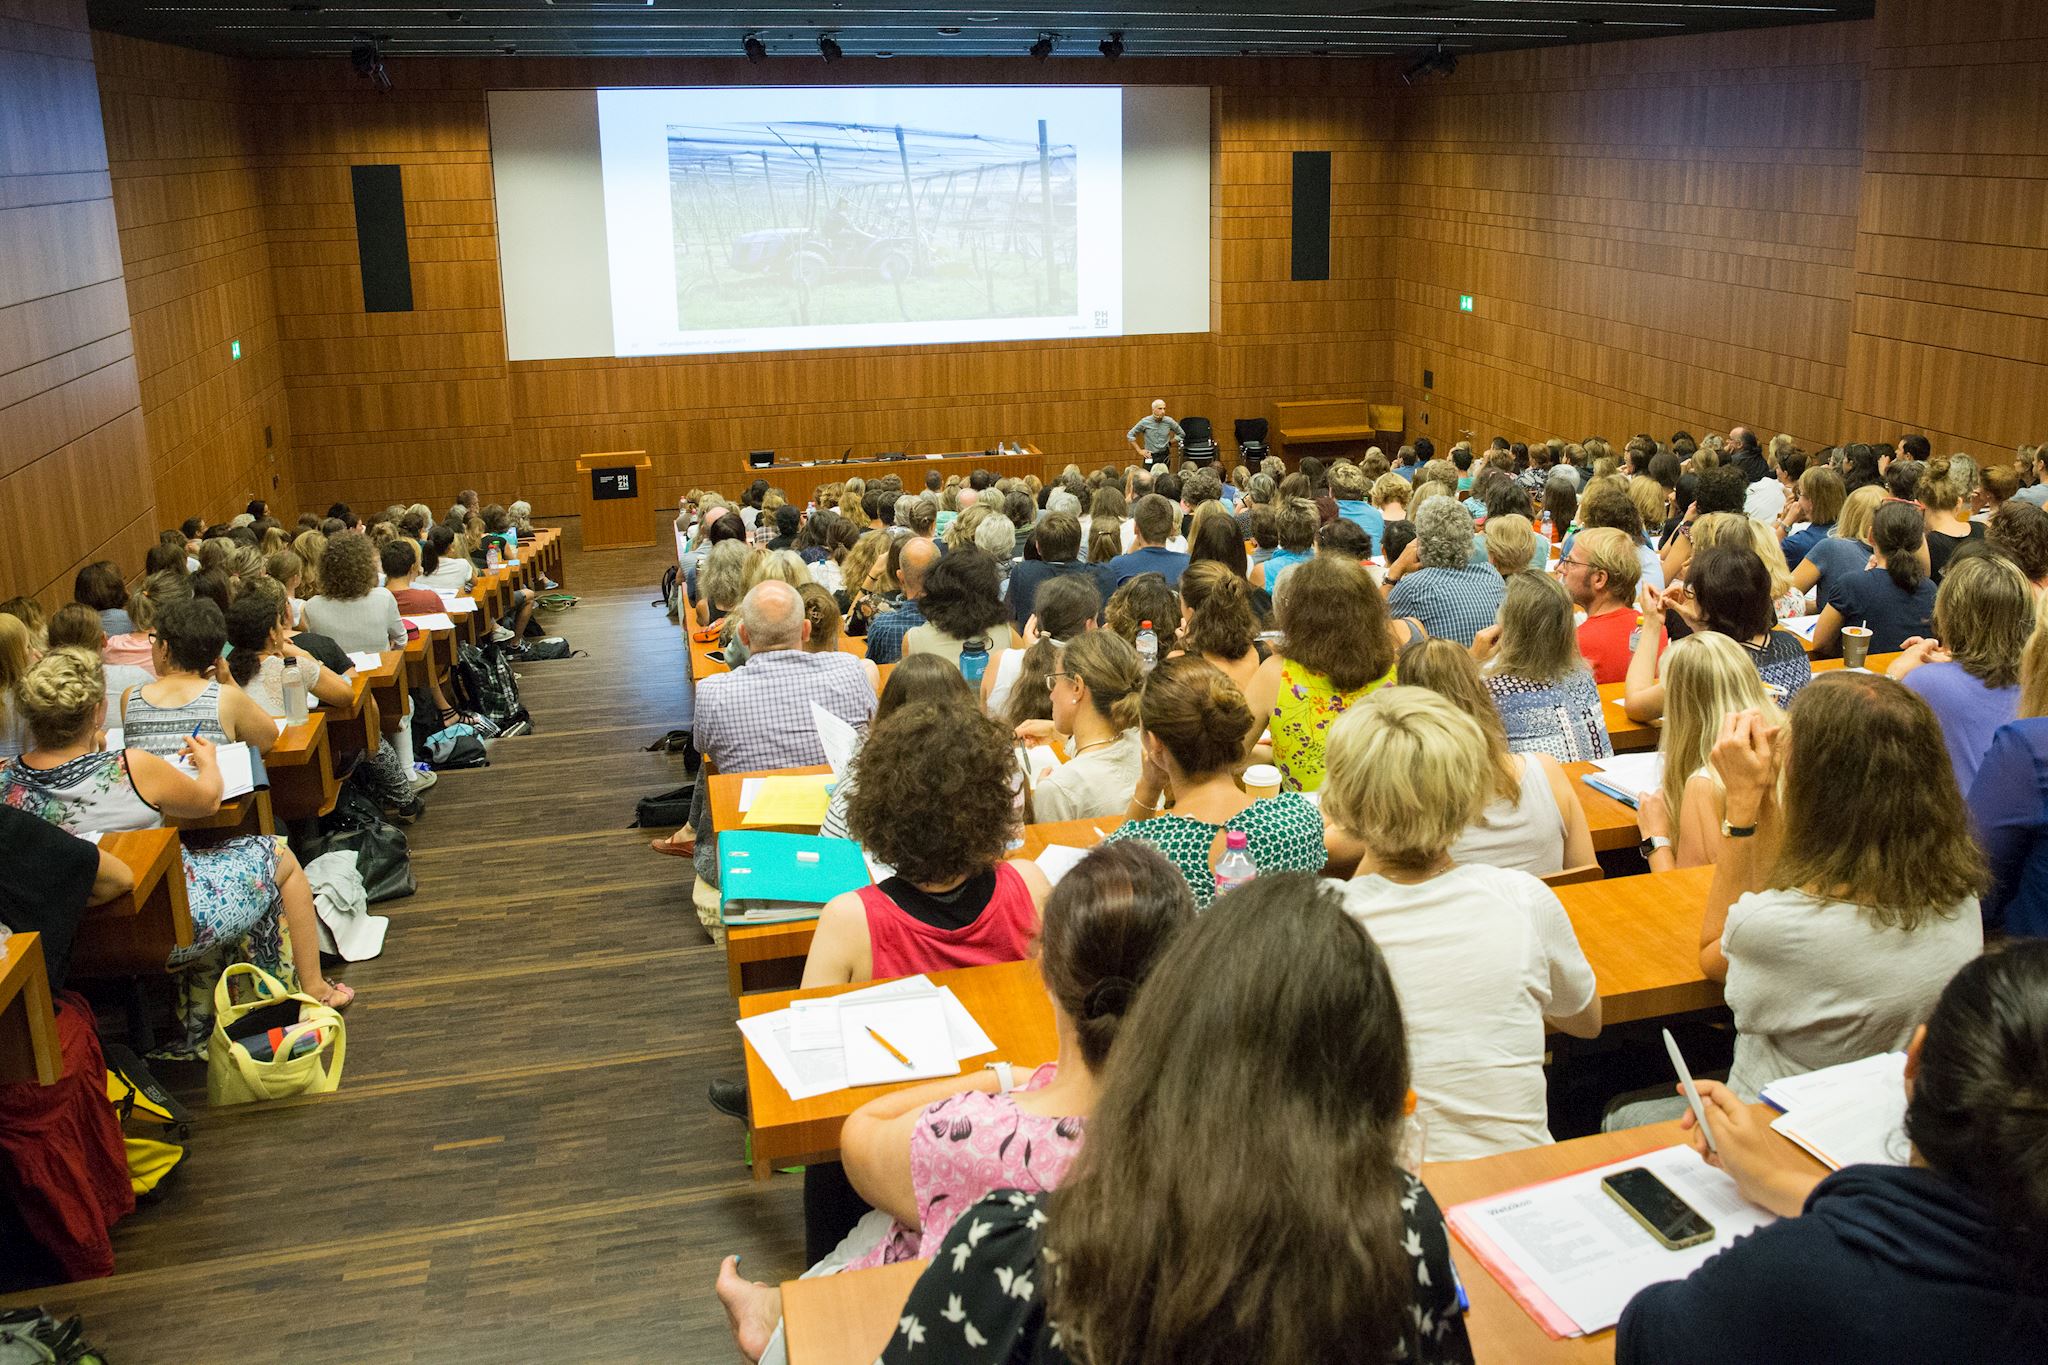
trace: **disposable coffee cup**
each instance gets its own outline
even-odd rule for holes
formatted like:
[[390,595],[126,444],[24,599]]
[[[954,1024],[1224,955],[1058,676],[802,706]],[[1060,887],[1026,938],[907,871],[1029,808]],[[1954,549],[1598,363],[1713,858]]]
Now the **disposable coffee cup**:
[[1280,792],[1281,774],[1276,766],[1269,764],[1253,764],[1246,769],[1243,776],[1243,786],[1246,793],[1255,799],[1274,796]]
[[1845,668],[1859,670],[1864,668],[1870,645],[1872,633],[1868,628],[1851,626],[1842,629],[1842,651]]

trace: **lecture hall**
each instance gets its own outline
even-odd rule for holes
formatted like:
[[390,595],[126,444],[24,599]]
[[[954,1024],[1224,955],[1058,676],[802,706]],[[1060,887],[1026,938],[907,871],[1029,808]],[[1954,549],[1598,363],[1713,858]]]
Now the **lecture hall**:
[[1487,0],[971,9],[944,0],[714,7],[692,0],[0,0],[0,1361],[92,1365],[306,1362],[1152,1365],[2038,1362],[2048,1339],[2048,347],[2048,9],[2040,0]]

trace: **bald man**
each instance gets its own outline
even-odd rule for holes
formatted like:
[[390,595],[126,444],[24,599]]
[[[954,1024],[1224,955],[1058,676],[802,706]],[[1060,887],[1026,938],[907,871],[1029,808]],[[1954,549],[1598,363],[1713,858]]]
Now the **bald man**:
[[1167,415],[1167,405],[1164,399],[1156,399],[1152,402],[1149,415],[1139,420],[1127,433],[1127,440],[1142,462],[1169,461],[1171,448],[1179,447],[1183,441],[1183,430],[1176,420]]
[[[695,746],[723,774],[821,764],[826,759],[810,709],[814,702],[861,731],[876,708],[876,691],[860,659],[842,651],[807,653],[802,647],[810,632],[800,594],[787,583],[770,579],[749,591],[737,609],[739,638],[750,652],[744,667],[700,679],[696,685],[694,731]],[[696,856],[698,874],[717,886],[716,831],[710,827],[709,782],[698,782],[691,823],[699,833]]]
[[940,555],[934,540],[919,536],[903,542],[897,556],[897,575],[903,591],[903,601],[900,606],[875,618],[869,625],[867,636],[867,659],[879,666],[896,662],[901,658],[903,639],[910,630],[925,623],[921,605],[926,573]]

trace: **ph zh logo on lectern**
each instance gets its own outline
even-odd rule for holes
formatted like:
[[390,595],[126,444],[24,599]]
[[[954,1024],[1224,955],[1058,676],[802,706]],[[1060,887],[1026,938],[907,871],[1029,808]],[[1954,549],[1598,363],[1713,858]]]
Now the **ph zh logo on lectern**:
[[594,500],[612,500],[636,497],[636,469],[631,466],[591,470],[592,486],[592,496]]

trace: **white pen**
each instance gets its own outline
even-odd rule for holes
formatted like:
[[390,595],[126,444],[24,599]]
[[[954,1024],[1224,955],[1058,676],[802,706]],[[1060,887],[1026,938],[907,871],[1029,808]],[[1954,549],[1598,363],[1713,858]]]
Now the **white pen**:
[[1705,1107],[1677,1044],[1669,1029],[1661,1030],[1667,1051],[1680,1079],[1682,1090],[1704,1137],[1709,1151],[1718,1157],[1718,1147],[1708,1122]]

